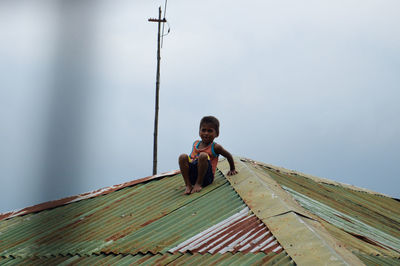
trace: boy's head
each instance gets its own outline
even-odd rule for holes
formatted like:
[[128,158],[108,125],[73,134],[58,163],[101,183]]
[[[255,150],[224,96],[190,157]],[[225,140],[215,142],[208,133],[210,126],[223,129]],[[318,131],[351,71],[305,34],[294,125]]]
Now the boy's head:
[[212,127],[216,132],[216,136],[219,136],[219,122],[217,118],[213,116],[206,116],[201,119],[199,128],[201,129],[202,125],[204,125],[206,124]]

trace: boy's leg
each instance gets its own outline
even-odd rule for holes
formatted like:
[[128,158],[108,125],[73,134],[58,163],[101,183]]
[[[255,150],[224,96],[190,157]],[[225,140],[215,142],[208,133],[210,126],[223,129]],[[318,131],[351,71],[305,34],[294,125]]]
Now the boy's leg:
[[184,193],[186,194],[190,194],[193,188],[190,182],[189,175],[189,159],[188,155],[184,154],[183,154],[179,156],[179,164],[181,172],[182,175],[185,183],[186,188]]
[[191,191],[191,193],[193,193],[201,191],[204,178],[207,171],[208,165],[208,154],[206,153],[200,153],[199,157],[198,158],[198,174],[196,182],[194,186]]

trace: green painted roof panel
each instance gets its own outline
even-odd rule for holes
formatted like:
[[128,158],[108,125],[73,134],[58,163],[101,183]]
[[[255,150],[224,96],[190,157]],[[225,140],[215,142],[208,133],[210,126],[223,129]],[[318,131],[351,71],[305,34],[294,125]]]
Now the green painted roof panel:
[[298,175],[290,175],[286,173],[279,172],[264,167],[265,171],[280,184],[314,200],[322,203],[332,208],[361,221],[366,224],[374,227],[397,238],[400,238],[400,202],[388,197],[354,190],[340,186],[336,186],[331,184],[318,183],[309,178]]
[[[218,169],[213,184],[204,188],[201,192],[190,195],[183,195],[184,183],[180,174],[158,178],[145,179],[142,183],[135,182],[127,186],[119,186],[118,190],[108,188],[93,197],[88,197],[77,201],[48,204],[51,208],[46,209],[33,207],[38,212],[27,211],[25,215],[9,216],[0,221],[0,264],[56,264],[68,265],[70,264],[91,265],[100,263],[124,265],[135,264],[166,264],[172,261],[177,265],[200,261],[218,264],[238,262],[266,262],[281,261],[288,265],[294,263],[284,251],[266,253],[262,252],[236,255],[228,252],[224,254],[194,254],[175,252],[167,252],[181,243],[240,212],[245,211],[247,207]],[[244,226],[243,230],[250,226],[260,228],[266,226],[259,222]],[[252,213],[247,208],[246,217]],[[236,231],[228,232],[232,235]]]
[[173,265],[295,265],[293,261],[284,251],[278,254],[272,253],[267,254],[263,253],[252,254],[250,253],[245,254],[241,253],[231,254],[233,253],[217,254],[213,255],[209,254],[196,254],[184,253],[172,254],[168,253],[164,254],[150,254],[122,255],[104,254],[85,256],[74,255],[46,257],[30,257],[24,258],[20,257],[14,258],[0,258],[0,265],[86,265],[165,265],[170,263]]
[[400,259],[398,259],[386,256],[377,256],[369,255],[358,252],[354,252],[354,254],[362,260],[364,264],[369,266],[369,265],[373,266],[377,265],[382,266],[391,266],[400,265]]
[[162,217],[147,226],[143,227],[105,247],[101,251],[105,252],[120,253],[127,253],[136,254],[134,253],[149,251],[153,253],[161,252],[165,252],[175,246],[187,239],[203,231],[212,225],[242,210],[245,206],[244,204],[227,182],[206,194],[206,196],[198,198],[198,200],[192,201],[168,215]]
[[395,259],[400,257],[400,202],[396,200],[378,193],[368,192],[362,189],[347,185],[341,185],[340,183],[326,182],[321,179],[308,177],[293,171],[287,171],[260,163],[256,163],[252,161],[252,165],[265,172],[276,181],[304,208],[314,214],[319,218],[331,235],[344,243],[348,249],[358,252],[367,256],[385,255]]
[[87,255],[103,251],[121,253],[148,251],[156,252],[168,249],[197,233],[209,226],[222,220],[245,207],[244,203],[229,185],[229,184],[220,172],[216,175],[215,182],[198,193],[188,196],[183,195],[183,181],[181,175],[177,175],[124,188],[109,194],[79,201],[55,208],[6,220],[0,222],[1,239],[0,244],[0,256],[18,255],[22,256],[27,255],[76,254]]

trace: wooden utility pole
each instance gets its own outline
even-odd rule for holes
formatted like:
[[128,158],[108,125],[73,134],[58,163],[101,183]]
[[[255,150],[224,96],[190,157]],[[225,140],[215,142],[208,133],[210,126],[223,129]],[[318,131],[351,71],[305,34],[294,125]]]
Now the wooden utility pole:
[[165,23],[166,21],[165,16],[162,20],[161,18],[161,5],[159,8],[159,15],[158,19],[151,18],[147,20],[150,22],[157,22],[158,24],[158,28],[157,49],[157,65],[156,84],[156,88],[155,109],[154,134],[153,155],[153,175],[157,174],[157,148],[158,144],[157,140],[158,136],[158,122],[159,102],[159,98],[160,76],[160,58],[161,60],[160,51],[161,27],[161,23]]

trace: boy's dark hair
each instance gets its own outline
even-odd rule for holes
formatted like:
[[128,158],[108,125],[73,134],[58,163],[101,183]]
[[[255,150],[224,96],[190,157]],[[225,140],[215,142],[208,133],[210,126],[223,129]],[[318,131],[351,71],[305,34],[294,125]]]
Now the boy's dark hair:
[[219,121],[216,117],[212,116],[206,116],[202,118],[200,122],[200,127],[204,124],[211,124],[212,126],[216,131],[217,135],[219,135]]

